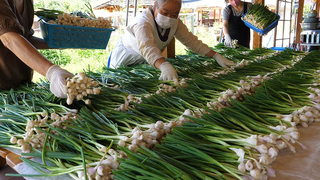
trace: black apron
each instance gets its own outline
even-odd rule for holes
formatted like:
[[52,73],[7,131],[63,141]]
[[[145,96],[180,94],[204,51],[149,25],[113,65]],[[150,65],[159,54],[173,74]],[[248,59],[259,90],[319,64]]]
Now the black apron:
[[[242,20],[241,21],[241,16],[234,16],[233,14],[232,7],[230,4],[228,7],[230,10],[230,17],[228,23],[228,29],[231,39],[236,39],[238,40],[238,44],[243,46],[249,48],[250,40],[250,28],[246,26]],[[244,13],[248,12],[247,11],[247,3],[244,3]]]

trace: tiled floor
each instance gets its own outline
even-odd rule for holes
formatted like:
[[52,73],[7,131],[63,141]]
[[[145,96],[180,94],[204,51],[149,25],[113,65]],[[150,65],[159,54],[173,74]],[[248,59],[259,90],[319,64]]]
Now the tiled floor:
[[13,177],[5,176],[5,174],[14,174],[17,172],[13,170],[10,166],[6,165],[4,167],[0,168],[0,180],[26,180],[22,177]]

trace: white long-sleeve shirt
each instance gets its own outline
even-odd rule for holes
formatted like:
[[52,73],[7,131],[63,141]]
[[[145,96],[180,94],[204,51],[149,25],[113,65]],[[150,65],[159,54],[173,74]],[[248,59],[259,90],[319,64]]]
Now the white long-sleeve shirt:
[[166,41],[162,41],[159,37],[153,14],[151,8],[147,9],[133,20],[126,28],[125,33],[123,37],[119,39],[113,50],[111,58],[111,67],[116,68],[122,63],[126,66],[136,64],[147,63],[153,66],[157,59],[163,58],[162,51],[165,49],[172,39],[174,37],[191,50],[203,56],[208,53],[211,49],[194,35],[190,32],[180,19],[177,19],[175,24],[170,28],[170,32]]

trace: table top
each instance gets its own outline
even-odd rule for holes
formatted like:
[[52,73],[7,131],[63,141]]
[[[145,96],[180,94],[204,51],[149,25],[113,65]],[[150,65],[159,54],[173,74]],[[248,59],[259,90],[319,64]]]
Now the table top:
[[280,151],[278,156],[276,160],[272,165],[276,172],[276,177],[270,178],[268,180],[320,180],[320,140],[320,123],[315,122],[307,128],[304,128],[300,126],[298,127],[300,135],[299,142],[308,148],[305,150],[301,149],[297,142],[294,147],[296,147],[296,153],[292,153],[289,149],[284,149]]

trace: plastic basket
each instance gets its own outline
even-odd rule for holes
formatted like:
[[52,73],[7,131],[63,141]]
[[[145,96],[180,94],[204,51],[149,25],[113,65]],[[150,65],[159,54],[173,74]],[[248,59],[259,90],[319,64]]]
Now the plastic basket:
[[52,24],[48,23],[42,19],[40,21],[40,27],[42,35],[49,47],[56,48],[77,48],[82,49],[80,48],[91,49],[105,49],[107,45],[112,31],[116,30],[114,29],[96,28],[88,27],[70,26],[64,25]]
[[265,35],[266,34],[278,25],[278,21],[279,21],[280,17],[277,13],[276,15],[278,16],[278,19],[276,20],[267,27],[266,28],[262,30],[258,28],[257,28],[248,22],[243,19],[243,17],[248,13],[246,13],[242,16],[241,20],[245,23],[246,26],[255,31],[261,35]]
[[283,51],[288,48],[288,49],[292,49],[293,51],[293,48],[289,47],[271,47],[270,49],[274,50],[275,51]]

